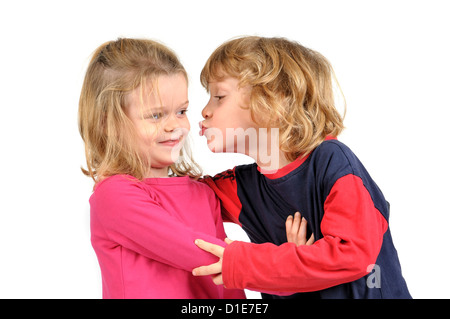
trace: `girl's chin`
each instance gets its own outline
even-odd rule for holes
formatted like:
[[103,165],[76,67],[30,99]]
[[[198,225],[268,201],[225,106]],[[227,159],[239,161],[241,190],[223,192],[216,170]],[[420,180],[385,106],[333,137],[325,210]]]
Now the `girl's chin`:
[[160,159],[159,159],[151,164],[152,169],[159,170],[167,169],[167,168],[175,163],[179,158],[179,156],[171,156],[171,157]]

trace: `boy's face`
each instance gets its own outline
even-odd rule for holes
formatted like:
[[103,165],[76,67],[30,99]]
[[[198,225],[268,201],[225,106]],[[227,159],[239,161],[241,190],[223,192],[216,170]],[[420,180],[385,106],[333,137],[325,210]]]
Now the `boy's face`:
[[200,124],[200,135],[204,135],[207,139],[208,146],[212,152],[231,152],[248,153],[248,145],[245,147],[245,136],[247,133],[247,139],[252,138],[248,136],[257,128],[257,124],[252,120],[249,105],[250,87],[245,87],[239,88],[239,82],[237,78],[228,77],[219,81],[209,82],[210,100],[201,112],[204,119]]

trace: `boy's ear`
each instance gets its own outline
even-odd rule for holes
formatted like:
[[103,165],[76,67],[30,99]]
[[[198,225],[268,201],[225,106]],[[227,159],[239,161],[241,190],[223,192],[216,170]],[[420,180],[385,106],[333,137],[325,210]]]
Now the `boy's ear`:
[[271,120],[270,115],[264,112],[254,112],[254,110],[250,109],[252,121],[258,125],[256,126],[267,128],[274,127],[279,127],[276,125],[274,126],[273,120]]

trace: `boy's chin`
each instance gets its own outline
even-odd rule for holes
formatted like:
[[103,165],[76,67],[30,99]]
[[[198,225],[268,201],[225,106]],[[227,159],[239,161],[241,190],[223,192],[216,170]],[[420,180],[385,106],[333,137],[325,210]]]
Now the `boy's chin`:
[[214,138],[210,140],[207,140],[207,145],[210,151],[214,153],[221,153],[223,152],[221,147],[218,147],[214,141]]
[[208,144],[208,147],[211,152],[216,153],[223,153],[223,150],[217,150],[215,146],[213,145]]
[[[207,147],[208,145],[209,150],[214,153],[234,153],[233,151],[227,150],[227,149],[222,146],[224,145],[218,145],[213,142],[208,142]],[[233,149],[232,147],[231,149]]]
[[239,151],[239,147],[238,147],[234,145],[225,145],[221,143],[220,142],[216,143],[213,141],[208,140],[207,143],[207,145],[210,151],[214,153],[242,153]]

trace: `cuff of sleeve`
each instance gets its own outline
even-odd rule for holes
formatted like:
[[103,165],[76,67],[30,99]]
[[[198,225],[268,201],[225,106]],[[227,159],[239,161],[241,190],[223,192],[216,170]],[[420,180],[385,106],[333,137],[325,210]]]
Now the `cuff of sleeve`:
[[243,287],[239,287],[236,282],[234,276],[234,270],[236,265],[235,263],[235,259],[238,254],[239,247],[241,243],[237,241],[235,241],[225,247],[222,263],[222,277],[224,285],[227,289],[244,289]]

